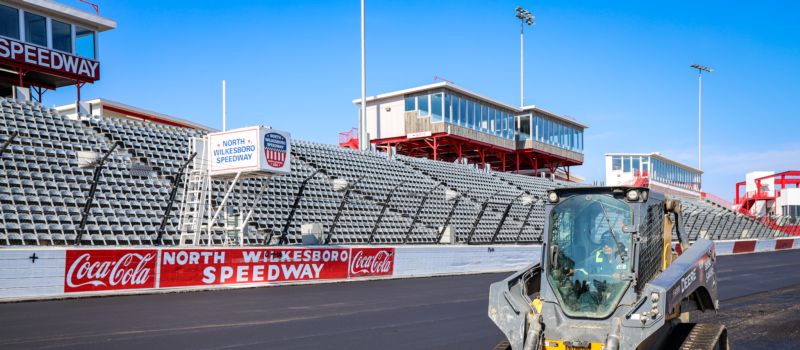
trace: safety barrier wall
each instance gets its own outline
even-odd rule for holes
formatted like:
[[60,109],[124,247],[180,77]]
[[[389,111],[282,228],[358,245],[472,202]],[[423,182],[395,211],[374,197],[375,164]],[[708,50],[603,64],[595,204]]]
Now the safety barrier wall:
[[532,245],[514,246],[408,246],[386,247],[364,246],[287,247],[275,248],[153,248],[149,247],[85,248],[54,248],[40,247],[0,249],[0,301],[176,291],[306,283],[317,283],[384,278],[402,278],[512,271],[538,261],[540,246]]
[[[242,248],[121,248],[68,248],[29,247],[0,249],[0,301],[60,298],[247,287],[307,283],[319,283],[388,278],[404,278],[514,271],[539,261],[541,245],[451,246],[434,246],[397,246],[393,247],[353,246]],[[718,255],[750,253],[789,249],[800,249],[800,239],[779,239],[775,240],[722,241],[716,243]]]

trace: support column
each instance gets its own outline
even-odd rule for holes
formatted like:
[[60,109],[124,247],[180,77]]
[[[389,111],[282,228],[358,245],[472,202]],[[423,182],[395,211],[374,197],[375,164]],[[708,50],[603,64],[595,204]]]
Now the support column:
[[435,138],[433,140],[433,146],[434,160],[438,160],[438,140],[439,139]]
[[485,152],[482,148],[479,152],[480,156],[481,164],[481,170],[485,169]]
[[78,102],[82,101],[81,100],[81,89],[85,84],[85,83],[78,81],[76,81],[77,99]]
[[533,157],[531,157],[531,162],[534,169],[534,176],[538,176],[538,159]]
[[519,174],[520,170],[520,161],[519,154],[517,151],[516,156],[516,174]]
[[506,154],[505,152],[501,152],[502,156],[502,170],[500,171],[505,172],[506,170]]

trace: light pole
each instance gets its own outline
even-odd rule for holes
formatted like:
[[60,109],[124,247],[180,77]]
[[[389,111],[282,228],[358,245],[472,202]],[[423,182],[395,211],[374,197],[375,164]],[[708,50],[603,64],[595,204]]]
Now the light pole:
[[710,73],[714,72],[710,67],[704,66],[697,64],[692,64],[690,67],[698,70],[698,136],[698,169],[702,170],[702,72],[704,71]]
[[366,116],[366,64],[365,41],[365,0],[361,0],[361,20],[360,24],[361,28],[361,106],[361,110],[359,118],[359,136],[358,138],[360,150],[367,150],[369,142],[367,138],[366,123],[367,125]]
[[526,25],[530,26],[534,25],[534,16],[527,10],[517,6],[515,18],[520,19],[520,83],[520,107],[524,107],[524,26]]

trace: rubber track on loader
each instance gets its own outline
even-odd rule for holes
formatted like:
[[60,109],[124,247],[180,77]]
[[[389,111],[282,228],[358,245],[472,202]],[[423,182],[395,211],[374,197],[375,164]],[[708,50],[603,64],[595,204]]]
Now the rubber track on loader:
[[724,350],[730,349],[730,347],[725,326],[718,324],[681,324],[675,332],[679,334],[682,333],[686,335],[682,343],[678,349],[683,350],[713,350],[718,343],[720,344],[719,349]]
[[504,340],[497,344],[492,350],[511,350],[510,342],[506,340]]

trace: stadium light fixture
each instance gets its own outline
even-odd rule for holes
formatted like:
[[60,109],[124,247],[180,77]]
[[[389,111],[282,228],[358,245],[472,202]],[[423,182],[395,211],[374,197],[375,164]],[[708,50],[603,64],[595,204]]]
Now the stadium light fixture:
[[537,199],[533,196],[529,195],[525,195],[521,197],[521,199],[523,206],[527,206],[535,204],[536,200]]
[[702,170],[702,72],[712,73],[714,70],[710,67],[697,64],[692,64],[690,67],[698,70],[698,169]]
[[341,178],[338,178],[333,180],[333,184],[332,185],[334,192],[341,192],[346,190],[350,187],[350,183],[345,179]]
[[445,190],[445,197],[446,201],[451,202],[461,197],[461,194],[458,192],[449,188]]
[[520,107],[524,107],[524,29],[525,25],[531,26],[535,25],[534,20],[534,16],[527,10],[517,6],[515,17],[520,20]]

